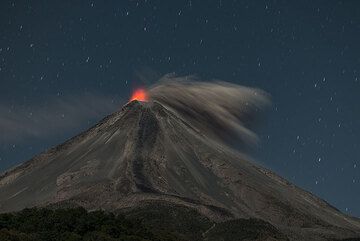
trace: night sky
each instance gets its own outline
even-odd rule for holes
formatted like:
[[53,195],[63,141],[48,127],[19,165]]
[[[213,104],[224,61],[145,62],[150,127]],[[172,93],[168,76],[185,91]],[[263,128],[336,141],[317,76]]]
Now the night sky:
[[257,130],[261,140],[253,155],[258,162],[303,188],[319,196],[346,213],[360,217],[360,1],[355,0],[341,1],[330,0],[318,1],[199,1],[193,0],[185,1],[16,1],[0,0],[0,171],[16,165],[88,128],[108,114],[120,108],[126,103],[134,88],[151,84],[164,74],[173,72],[179,75],[195,74],[205,80],[217,79],[263,89],[271,95],[273,103]]

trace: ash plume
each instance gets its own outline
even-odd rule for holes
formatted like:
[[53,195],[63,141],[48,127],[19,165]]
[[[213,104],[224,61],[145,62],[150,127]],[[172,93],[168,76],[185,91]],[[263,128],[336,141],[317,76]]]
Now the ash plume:
[[217,81],[207,82],[199,81],[193,76],[178,77],[168,74],[161,78],[160,81],[149,89],[149,99],[157,101],[171,109],[177,113],[183,118],[190,122],[206,136],[227,142],[236,140],[247,146],[257,143],[257,135],[250,129],[258,118],[261,109],[270,105],[270,99],[267,93],[259,89],[246,87],[235,84],[222,81]]

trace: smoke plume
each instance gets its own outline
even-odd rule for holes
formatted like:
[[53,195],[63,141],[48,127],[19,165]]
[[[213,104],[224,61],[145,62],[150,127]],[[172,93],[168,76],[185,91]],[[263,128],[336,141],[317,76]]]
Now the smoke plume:
[[160,81],[149,89],[149,96],[151,100],[157,101],[169,108],[191,123],[205,135],[225,141],[239,140],[246,145],[256,144],[257,140],[256,134],[250,129],[253,125],[261,110],[270,104],[270,100],[268,94],[259,89],[246,87],[231,83],[220,81],[205,82],[199,81],[194,76],[178,77],[169,74],[161,78]]

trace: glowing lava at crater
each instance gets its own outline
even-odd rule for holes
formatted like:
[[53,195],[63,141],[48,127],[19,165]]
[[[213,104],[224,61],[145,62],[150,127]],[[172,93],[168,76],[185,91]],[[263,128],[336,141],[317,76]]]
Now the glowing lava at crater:
[[145,89],[141,88],[137,89],[136,89],[133,93],[130,99],[130,101],[136,100],[141,101],[148,101],[148,95]]

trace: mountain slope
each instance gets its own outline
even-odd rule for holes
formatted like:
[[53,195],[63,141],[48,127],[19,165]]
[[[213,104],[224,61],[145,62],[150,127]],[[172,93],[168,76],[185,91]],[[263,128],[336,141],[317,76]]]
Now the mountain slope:
[[173,112],[156,102],[143,102],[133,101],[124,106],[122,110],[111,115],[89,130],[61,145],[3,174],[0,178],[0,211],[4,212],[20,210],[25,207],[61,204],[79,205],[89,209],[99,209],[114,210],[135,207],[147,202],[162,201],[193,208],[215,221],[221,221],[237,218],[258,218],[271,223],[295,240],[322,239],[348,237],[352,237],[360,234],[360,223],[336,210],[324,201],[305,191],[300,189],[273,173],[246,160],[238,153],[215,141]]

